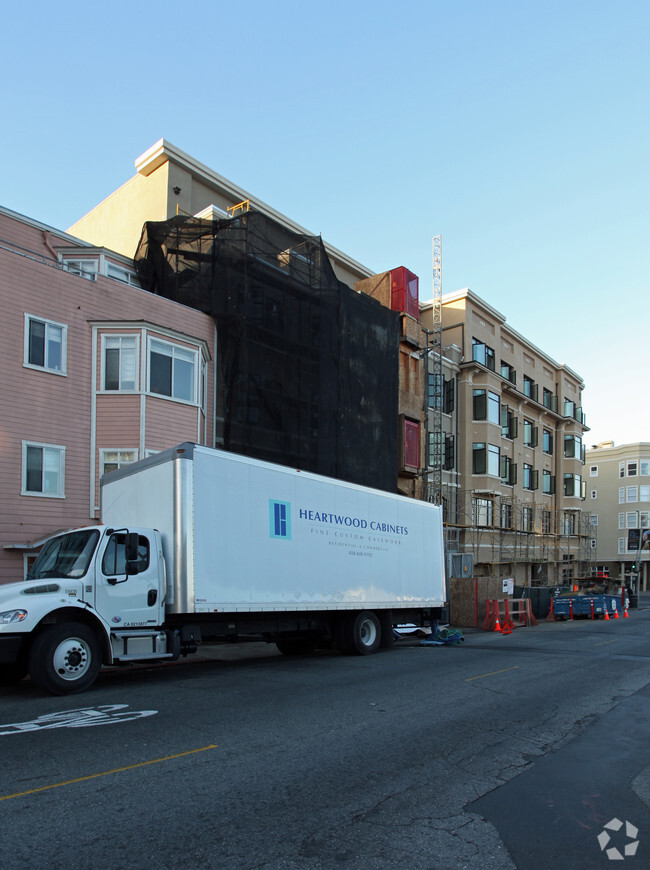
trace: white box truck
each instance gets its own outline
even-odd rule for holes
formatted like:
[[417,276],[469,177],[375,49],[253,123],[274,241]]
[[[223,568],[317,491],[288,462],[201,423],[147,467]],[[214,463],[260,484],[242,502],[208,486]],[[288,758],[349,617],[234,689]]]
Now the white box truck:
[[177,657],[195,652],[199,643],[262,640],[276,643],[281,652],[294,655],[330,646],[350,654],[368,654],[392,644],[394,626],[405,623],[432,624],[441,617],[446,600],[441,508],[428,503],[201,446],[186,443],[103,476],[101,483],[102,524],[71,530],[48,539],[25,581],[0,586],[0,676],[5,681],[29,675],[39,687],[54,694],[78,693],[93,684],[102,666]]

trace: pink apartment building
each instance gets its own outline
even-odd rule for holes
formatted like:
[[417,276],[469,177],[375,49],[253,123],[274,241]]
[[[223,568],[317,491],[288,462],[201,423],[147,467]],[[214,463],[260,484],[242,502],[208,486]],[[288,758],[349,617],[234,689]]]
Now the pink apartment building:
[[215,325],[208,315],[140,290],[129,258],[86,242],[0,207],[0,298],[2,307],[0,357],[0,582],[22,579],[42,540],[56,531],[99,521],[99,480],[102,473],[187,440],[213,446]]

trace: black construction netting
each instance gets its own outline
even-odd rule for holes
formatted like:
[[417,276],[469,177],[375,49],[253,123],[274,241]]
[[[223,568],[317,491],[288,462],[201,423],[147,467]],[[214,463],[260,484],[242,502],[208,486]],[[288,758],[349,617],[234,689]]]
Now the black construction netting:
[[217,327],[217,439],[227,450],[393,492],[397,491],[398,378],[399,316],[364,294],[356,292],[336,277],[321,238],[293,233],[259,212],[249,211],[235,218],[211,220],[183,217],[145,224],[134,262],[142,288],[212,315]]

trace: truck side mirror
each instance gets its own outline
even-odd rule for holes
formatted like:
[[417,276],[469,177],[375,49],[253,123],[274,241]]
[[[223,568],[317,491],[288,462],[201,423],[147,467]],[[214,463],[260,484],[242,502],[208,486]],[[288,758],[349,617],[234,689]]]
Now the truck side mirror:
[[139,559],[138,547],[139,543],[139,535],[136,533],[127,533],[125,543],[125,549],[126,571],[127,575],[134,575],[138,573],[139,569],[138,565]]

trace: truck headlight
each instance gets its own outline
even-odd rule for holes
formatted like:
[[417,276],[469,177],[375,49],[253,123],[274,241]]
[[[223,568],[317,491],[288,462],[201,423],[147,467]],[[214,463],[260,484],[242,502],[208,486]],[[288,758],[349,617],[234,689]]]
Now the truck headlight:
[[28,611],[20,609],[15,609],[0,613],[0,624],[9,624],[18,623],[24,620],[28,616]]

